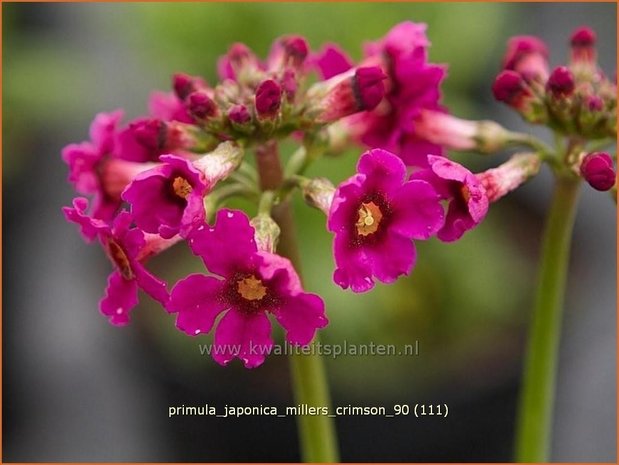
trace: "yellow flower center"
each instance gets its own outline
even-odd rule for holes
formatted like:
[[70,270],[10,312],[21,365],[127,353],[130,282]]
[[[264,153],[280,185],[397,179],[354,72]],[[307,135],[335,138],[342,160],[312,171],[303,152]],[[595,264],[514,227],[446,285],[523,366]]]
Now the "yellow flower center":
[[172,186],[174,194],[183,199],[186,199],[192,191],[192,187],[188,181],[184,178],[180,176],[176,176],[173,180]]
[[371,201],[366,203],[362,203],[358,211],[358,219],[356,223],[357,233],[362,236],[367,236],[376,232],[380,225],[383,215],[379,207],[373,202]]
[[108,239],[107,244],[107,248],[109,252],[109,256],[116,265],[123,278],[127,280],[133,279],[135,276],[131,268],[129,260],[125,252],[122,248],[117,242],[112,239]]
[[261,280],[257,279],[254,275],[238,280],[237,287],[237,291],[244,299],[252,301],[259,300],[263,298],[266,295],[267,291]]

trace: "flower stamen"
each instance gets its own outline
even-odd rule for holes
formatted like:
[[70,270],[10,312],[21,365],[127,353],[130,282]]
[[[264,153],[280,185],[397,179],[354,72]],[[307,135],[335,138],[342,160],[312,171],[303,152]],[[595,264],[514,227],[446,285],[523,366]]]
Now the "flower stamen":
[[253,275],[240,279],[237,283],[237,291],[240,296],[247,300],[251,301],[255,301],[260,300],[266,296],[267,292],[267,288],[263,284],[261,280],[257,278]]
[[366,203],[362,203],[358,211],[358,219],[356,223],[357,233],[362,236],[367,236],[375,233],[378,229],[383,218],[383,214],[379,207],[372,201]]
[[191,193],[193,189],[190,183],[184,178],[180,176],[178,176],[173,179],[172,186],[173,191],[175,195],[185,200]]

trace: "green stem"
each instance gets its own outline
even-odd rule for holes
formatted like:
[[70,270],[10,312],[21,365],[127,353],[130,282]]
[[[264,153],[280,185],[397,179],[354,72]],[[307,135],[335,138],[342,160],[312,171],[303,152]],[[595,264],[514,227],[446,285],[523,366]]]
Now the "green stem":
[[[322,358],[316,354],[294,354],[290,357],[293,390],[296,404],[330,408],[331,403],[325,369]],[[297,416],[302,458],[304,462],[338,463],[338,448],[333,419],[323,415],[311,416]],[[272,216],[280,227],[281,232],[277,249],[278,254],[287,257],[300,275],[301,266],[292,211],[288,200],[283,200],[273,207]],[[261,188],[265,190],[278,190],[283,182],[283,172],[276,142],[270,141],[256,149],[256,156]]]
[[569,176],[559,176],[557,178],[551,206],[544,233],[536,299],[534,307],[525,363],[522,389],[516,427],[516,462],[546,462],[549,458],[559,342],[571,240],[580,183],[579,179]]

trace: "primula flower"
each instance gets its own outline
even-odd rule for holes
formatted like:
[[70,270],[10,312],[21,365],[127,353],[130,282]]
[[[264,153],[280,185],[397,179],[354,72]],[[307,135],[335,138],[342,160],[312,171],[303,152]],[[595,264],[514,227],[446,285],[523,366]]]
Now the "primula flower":
[[426,25],[404,22],[391,29],[384,38],[365,47],[366,59],[362,62],[363,66],[380,65],[388,76],[385,99],[375,110],[352,116],[349,120],[352,134],[368,147],[380,147],[398,154],[407,165],[426,166],[426,154],[431,153],[441,153],[441,147],[422,138],[415,131],[415,121],[422,110],[442,110],[440,103],[440,85],[446,74],[446,67],[428,62],[427,51],[430,44],[425,33]]
[[143,264],[145,260],[177,242],[178,238],[165,240],[156,235],[146,234],[138,228],[130,228],[132,220],[131,216],[128,212],[124,211],[117,215],[111,226],[104,221],[88,216],[85,212],[88,206],[88,201],[84,198],[76,198],[73,202],[73,207],[62,208],[67,220],[76,224],[80,227],[83,237],[89,242],[98,238],[108,257],[116,268],[109,276],[105,295],[100,302],[100,310],[109,320],[113,325],[126,325],[129,321],[129,312],[138,304],[138,288],[142,289],[150,296],[162,304],[167,303],[168,295],[165,283],[148,272]]
[[178,234],[185,238],[194,226],[203,222],[205,215],[203,199],[210,192],[217,182],[228,176],[238,165],[242,158],[242,151],[238,146],[230,142],[224,142],[213,151],[192,162],[186,159],[173,155],[162,155],[160,159],[162,164],[139,174],[122,193],[122,198],[129,203],[137,226],[149,233],[157,233],[166,239]]
[[444,242],[450,242],[458,240],[465,232],[473,228],[483,220],[488,211],[489,201],[483,186],[476,176],[463,166],[444,157],[427,155],[429,168],[412,173],[411,179],[421,179],[430,183],[438,193],[441,199],[448,201],[448,208],[444,224],[437,233],[437,237]]
[[334,255],[337,268],[334,273],[334,281],[344,289],[349,287],[355,292],[365,292],[374,287],[373,276],[385,283],[393,283],[399,276],[410,274],[416,258],[415,247],[411,239],[427,239],[434,234],[443,226],[444,214],[438,194],[428,182],[421,180],[405,181],[406,167],[400,158],[385,150],[375,149],[362,154],[357,166],[358,173],[339,185],[333,197],[328,219],[328,229],[335,234],[334,245]]
[[120,195],[122,191],[139,172],[152,167],[152,164],[140,164],[120,159],[117,155],[117,126],[123,115],[122,111],[118,110],[110,113],[98,113],[90,126],[90,140],[77,144],[71,144],[65,147],[62,152],[62,157],[69,167],[69,174],[68,179],[74,186],[78,193],[94,196],[92,208],[92,213],[95,218],[110,220],[121,205]]
[[202,225],[193,232],[188,242],[194,254],[201,257],[207,269],[218,277],[193,274],[178,282],[173,289],[166,308],[170,312],[178,314],[176,322],[178,328],[191,336],[210,332],[217,317],[224,313],[215,331],[213,357],[218,363],[225,365],[235,358],[240,358],[248,369],[259,366],[272,348],[271,325],[267,314],[271,312],[286,332],[286,338],[289,343],[305,346],[311,342],[317,329],[325,327],[328,321],[324,314],[324,303],[320,297],[303,291],[299,278],[289,260],[274,254],[259,250],[254,239],[254,230],[243,212],[223,209],[218,212],[215,226]]

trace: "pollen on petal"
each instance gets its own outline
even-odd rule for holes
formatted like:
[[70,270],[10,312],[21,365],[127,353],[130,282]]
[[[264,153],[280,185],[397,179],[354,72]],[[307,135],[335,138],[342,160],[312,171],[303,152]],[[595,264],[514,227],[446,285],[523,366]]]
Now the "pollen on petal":
[[185,178],[178,176],[173,179],[172,186],[175,195],[185,200],[191,193],[193,189],[189,182]]
[[252,301],[261,300],[267,293],[267,289],[263,284],[261,280],[252,275],[238,281],[237,286],[237,291],[244,299]]

